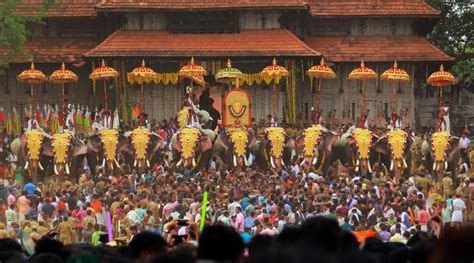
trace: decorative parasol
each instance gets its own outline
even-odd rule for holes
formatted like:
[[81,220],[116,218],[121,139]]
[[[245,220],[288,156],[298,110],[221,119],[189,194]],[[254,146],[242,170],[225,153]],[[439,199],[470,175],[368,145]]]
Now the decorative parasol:
[[107,117],[108,113],[108,99],[107,84],[107,80],[114,79],[118,77],[119,73],[114,69],[110,67],[106,66],[105,62],[103,59],[100,67],[94,69],[92,73],[89,76],[90,79],[94,81],[94,85],[95,85],[95,81],[99,80],[103,80],[104,82],[104,113]]
[[318,86],[316,98],[315,124],[319,124],[320,104],[320,97],[321,83],[322,79],[329,79],[337,77],[333,70],[329,67],[325,65],[324,58],[322,58],[320,62],[320,65],[316,65],[310,68],[307,72],[308,76],[310,77],[311,83],[311,89],[312,87],[312,82],[313,78],[317,78],[318,80]]
[[231,84],[230,83],[235,80],[236,82],[236,86],[238,89],[239,85],[239,81],[243,79],[243,74],[239,69],[235,68],[232,67],[230,58],[228,59],[226,67],[217,72],[215,78],[217,82],[227,83]]
[[434,86],[439,88],[439,104],[438,127],[438,131],[441,131],[441,125],[443,117],[443,96],[442,87],[446,87],[454,84],[455,80],[454,81],[454,76],[449,72],[444,70],[444,66],[442,65],[441,64],[439,71],[437,71],[431,74],[427,79],[427,84]]
[[365,122],[366,115],[365,108],[365,80],[370,79],[376,79],[378,75],[375,71],[367,67],[365,67],[364,61],[361,61],[361,63],[360,67],[355,69],[349,74],[348,79],[351,80],[361,80],[362,83],[361,88],[362,103],[361,110],[361,118],[360,116],[361,123],[361,127],[363,127]]
[[408,82],[410,81],[410,77],[406,71],[402,69],[398,68],[397,62],[395,60],[393,67],[388,69],[381,75],[381,79],[384,80],[389,81],[391,82],[392,90],[392,124],[394,128],[395,126],[397,110],[397,92],[395,84],[397,83],[404,82]]
[[[134,69],[129,73],[127,75],[129,83],[132,84],[136,83],[140,85],[141,85],[140,109],[140,112],[143,112],[144,96],[144,83],[148,84],[153,81],[153,82],[157,83],[157,79],[156,78],[157,74],[154,70],[150,68],[145,66],[145,60],[142,60],[142,62],[141,66]],[[140,118],[140,126],[142,121]]]
[[62,63],[61,69],[54,71],[49,78],[52,83],[61,84],[62,103],[61,114],[60,120],[61,124],[64,124],[65,112],[65,84],[68,83],[76,82],[78,81],[78,77],[75,73],[71,71],[66,69],[64,63]]
[[47,77],[42,71],[35,69],[34,64],[32,61],[30,69],[25,70],[20,73],[17,77],[18,82],[26,83],[30,84],[30,110],[31,114],[33,114],[33,110],[34,94],[33,85],[42,83],[46,81]]
[[274,57],[272,65],[270,65],[264,68],[261,72],[261,76],[265,78],[269,78],[273,80],[273,119],[276,120],[276,115],[277,117],[276,110],[277,96],[276,87],[276,83],[278,83],[281,77],[285,77],[290,75],[287,69],[282,66],[281,66],[276,63],[276,59]]
[[181,68],[178,73],[178,76],[181,77],[187,78],[191,80],[191,91],[193,87],[193,83],[195,82],[199,85],[205,85],[205,80],[204,82],[203,76],[207,73],[205,69],[201,66],[200,65],[196,65],[194,61],[194,58],[192,57],[189,64],[186,65]]

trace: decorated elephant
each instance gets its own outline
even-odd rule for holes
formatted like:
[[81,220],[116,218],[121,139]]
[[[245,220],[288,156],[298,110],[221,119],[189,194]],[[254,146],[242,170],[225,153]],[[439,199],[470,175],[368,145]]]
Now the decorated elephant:
[[319,171],[324,170],[324,165],[327,169],[330,164],[326,161],[331,152],[333,143],[339,138],[339,134],[330,131],[320,125],[316,126],[313,126],[306,129],[301,137],[296,139],[296,150],[298,155],[300,159],[303,159],[300,164],[303,169],[307,171]]
[[220,158],[226,165],[228,167],[247,166],[251,166],[253,161],[250,155],[251,153],[255,155],[258,151],[259,144],[258,143],[254,131],[251,129],[247,129],[244,127],[239,127],[237,128],[228,128],[223,132],[218,135],[216,140],[214,144],[214,154]]
[[[132,147],[120,147],[118,152],[122,152],[127,162],[128,162],[131,153],[133,156],[133,167],[135,167],[140,171],[146,167],[150,167],[159,161],[159,159],[163,157],[162,150],[165,145],[164,140],[159,135],[147,128],[139,127],[130,132],[124,133],[125,137],[129,138],[129,145]],[[132,153],[128,150],[132,149]]]
[[262,169],[266,170],[270,170],[274,172],[278,172],[288,164],[290,164],[291,159],[293,151],[295,147],[295,143],[294,139],[287,136],[283,128],[279,127],[270,127],[265,130],[265,136],[260,137],[259,151],[256,160],[258,164]]
[[453,137],[448,132],[445,131],[441,132],[435,132],[422,143],[422,160],[428,170],[433,173],[438,174],[438,178],[442,178],[444,171],[450,171],[452,176],[456,176],[458,167],[457,163],[460,157],[460,153],[459,138]]
[[91,173],[95,174],[100,161],[105,170],[113,171],[115,167],[120,168],[120,166],[117,157],[117,149],[127,145],[127,140],[125,136],[119,134],[118,130],[112,129],[106,129],[99,131],[99,133],[91,136],[87,139],[86,143],[87,149],[87,161],[91,169]]
[[[360,173],[360,175],[366,177],[368,172],[371,173],[372,169],[371,165],[377,160],[377,153],[372,150],[372,145],[376,142],[377,138],[370,130],[352,127],[351,127],[332,145],[332,149],[327,159],[328,166],[339,159],[343,165],[349,168],[353,168],[356,173]],[[323,173],[327,173],[328,167],[323,167]]]

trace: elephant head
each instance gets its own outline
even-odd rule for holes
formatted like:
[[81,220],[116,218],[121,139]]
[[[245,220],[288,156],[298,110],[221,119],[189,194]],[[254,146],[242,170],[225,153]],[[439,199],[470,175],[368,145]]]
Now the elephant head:
[[271,127],[266,129],[266,136],[269,142],[270,146],[270,151],[268,157],[272,168],[280,168],[286,165],[283,160],[283,153],[285,145],[286,134],[283,128],[279,127]]
[[40,157],[44,136],[42,132],[38,130],[34,129],[25,133],[26,142],[26,146],[28,150],[27,158],[25,168],[25,170],[28,169],[30,162],[31,164],[31,170],[35,172],[38,167],[42,170],[43,170],[43,168],[40,161]]
[[[148,129],[149,128],[139,127],[130,132],[125,132],[125,137],[130,137],[133,149],[134,161],[133,166],[140,169],[146,167],[144,166],[150,167],[150,161],[154,161],[155,154],[163,145],[163,139],[157,134]],[[128,144],[123,146],[126,148],[130,148]],[[121,148],[119,151],[124,152]]]
[[116,158],[118,141],[119,137],[118,131],[114,129],[105,129],[107,130],[102,130],[99,132],[99,136],[102,143],[105,155],[105,157],[103,160],[103,165],[105,165],[106,160],[111,170],[113,170],[113,168],[114,162],[119,168],[120,166]]
[[405,152],[407,140],[407,134],[403,130],[397,129],[399,130],[394,130],[390,131],[387,135],[387,140],[391,153],[391,158],[390,171],[394,170],[395,165],[397,169],[401,169],[403,164],[404,169],[408,168],[408,166],[405,157]]
[[322,132],[323,132],[320,127],[316,126],[313,126],[308,128],[304,131],[303,138],[303,147],[304,159],[301,165],[307,164],[311,164],[311,166],[315,166],[317,163],[319,155],[318,148],[318,144],[319,144],[322,137]]
[[432,149],[434,158],[433,163],[433,171],[438,171],[438,172],[442,171],[443,167],[447,170],[447,152],[450,145],[450,142],[451,138],[448,132],[437,132],[433,134],[431,139],[432,143]]
[[54,171],[56,175],[61,174],[64,165],[66,174],[70,173],[68,161],[68,153],[71,143],[72,136],[68,133],[57,133],[53,135],[51,144],[53,149],[54,155]]
[[188,167],[192,165],[193,167],[196,166],[195,154],[198,147],[198,144],[200,139],[201,133],[198,128],[183,128],[178,136],[178,144],[175,143],[174,148],[181,152],[181,158],[177,165],[183,164],[184,167]]
[[230,138],[230,140],[233,146],[233,162],[234,166],[241,166],[244,164],[248,167],[248,163],[246,155],[247,153],[247,147],[249,140],[249,135],[247,130],[245,129],[229,129],[226,131]]
[[355,172],[359,171],[359,167],[361,166],[363,170],[367,169],[367,170],[372,173],[369,158],[370,152],[372,145],[372,141],[373,135],[370,130],[366,129],[356,128],[352,133],[353,143],[355,144],[357,151],[357,159],[355,165]]

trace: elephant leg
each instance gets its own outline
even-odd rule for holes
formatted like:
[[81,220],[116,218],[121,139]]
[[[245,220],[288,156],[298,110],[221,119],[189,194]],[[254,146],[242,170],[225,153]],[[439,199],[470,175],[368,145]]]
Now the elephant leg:
[[85,155],[81,155],[79,156],[73,157],[71,163],[70,168],[70,172],[69,176],[73,179],[77,179],[79,178],[79,174],[81,170]]
[[98,154],[96,153],[87,153],[86,157],[88,165],[90,169],[91,174],[93,177],[95,176],[97,172],[98,162]]

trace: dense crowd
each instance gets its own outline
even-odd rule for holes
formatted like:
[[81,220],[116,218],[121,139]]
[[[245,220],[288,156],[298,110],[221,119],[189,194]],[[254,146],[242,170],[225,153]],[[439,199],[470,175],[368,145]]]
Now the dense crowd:
[[[3,136],[1,145],[0,188],[0,262],[121,262],[150,260],[157,262],[309,262],[358,261],[427,262],[430,255],[438,255],[430,262],[443,262],[451,258],[448,249],[456,248],[458,263],[469,258],[469,249],[463,250],[468,239],[472,241],[474,233],[468,221],[473,220],[474,182],[471,170],[463,177],[453,178],[448,174],[440,180],[421,166],[398,185],[386,172],[375,172],[365,178],[335,162],[327,174],[305,172],[297,159],[279,174],[263,171],[255,167],[229,169],[214,157],[208,168],[194,173],[187,169],[170,170],[158,165],[139,173],[127,167],[108,174],[100,167],[96,176],[92,176],[88,164],[79,178],[48,176],[36,184],[31,181],[8,150],[8,136]],[[203,216],[206,227],[202,233],[199,227]],[[202,203],[204,191],[208,193],[207,204]],[[297,133],[301,131],[293,127],[288,130]]]

